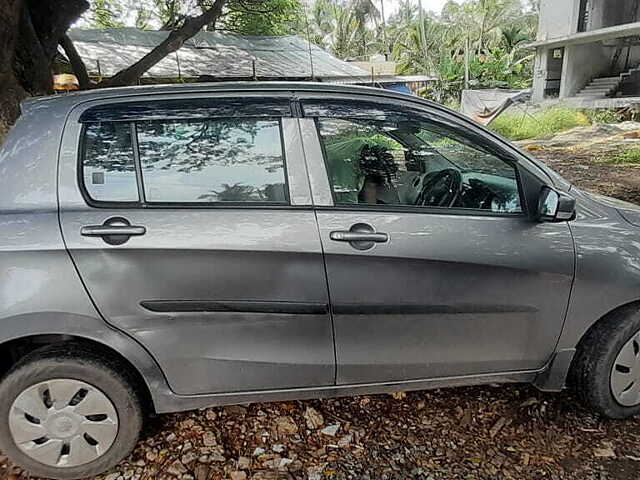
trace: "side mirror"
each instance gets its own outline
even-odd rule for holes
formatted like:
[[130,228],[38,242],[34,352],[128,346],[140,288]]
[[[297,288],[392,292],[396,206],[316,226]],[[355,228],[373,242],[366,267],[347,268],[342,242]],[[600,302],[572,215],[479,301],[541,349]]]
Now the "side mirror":
[[576,216],[576,200],[572,197],[564,193],[547,186],[543,186],[541,190],[538,203],[537,216],[538,221],[543,222],[562,222],[574,220]]

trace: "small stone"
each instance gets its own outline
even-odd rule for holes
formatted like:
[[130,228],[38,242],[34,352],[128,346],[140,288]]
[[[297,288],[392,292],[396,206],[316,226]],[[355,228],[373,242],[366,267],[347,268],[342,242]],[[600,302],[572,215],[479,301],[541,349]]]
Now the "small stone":
[[242,416],[246,415],[247,408],[246,410],[246,408],[239,405],[232,405],[230,406],[224,407],[224,410],[227,415],[232,416]]
[[251,464],[251,459],[247,457],[241,456],[238,459],[238,466],[237,468],[241,470],[246,470],[250,468]]
[[616,455],[612,448],[609,446],[605,446],[602,448],[594,448],[593,452],[595,457],[600,458],[612,458],[616,457]]
[[277,468],[282,470],[286,469],[287,466],[293,462],[293,460],[288,458],[280,458],[278,463]]
[[202,455],[198,458],[198,462],[203,463],[201,464],[206,464],[210,463],[210,460],[208,455]]
[[212,409],[207,409],[206,412],[205,417],[206,415],[207,420],[213,421],[217,419],[217,413]]
[[490,430],[489,434],[491,438],[494,438],[500,431],[508,422],[506,418],[505,417],[501,417],[493,426]]
[[195,452],[191,451],[182,456],[181,458],[181,462],[185,465],[187,465],[195,461],[198,457],[198,456]]
[[253,455],[255,457],[257,457],[264,454],[265,453],[265,449],[261,447],[258,447],[254,450]]
[[306,421],[307,427],[311,430],[315,430],[321,427],[324,423],[324,419],[321,413],[315,409],[311,407],[307,407],[304,413],[304,417]]
[[233,480],[246,480],[247,478],[247,474],[243,471],[235,471],[230,473],[230,479]]
[[179,460],[175,460],[167,469],[166,471],[170,474],[176,476],[181,476],[188,471],[187,470],[182,464]]
[[193,446],[191,442],[188,441],[184,443],[182,447],[182,452],[185,453],[189,451],[193,448]]
[[280,453],[284,451],[285,449],[284,445],[280,444],[276,444],[272,446],[272,450],[277,453]]
[[298,432],[298,428],[296,424],[290,416],[281,416],[276,419],[276,426],[277,432],[281,435],[290,435],[294,434]]
[[307,468],[307,476],[308,480],[321,480],[323,477],[324,470],[324,466],[320,465],[316,465],[318,466],[312,466]]
[[168,442],[174,442],[177,438],[177,437],[174,433],[170,433],[172,434],[167,435],[166,440]]
[[105,480],[117,480],[120,475],[120,472],[115,472],[110,474],[105,477]]
[[222,454],[218,452],[215,452],[210,455],[210,460],[214,462],[225,462],[226,460],[226,458]]
[[208,466],[203,464],[199,464],[195,469],[194,471],[195,477],[196,480],[207,480],[209,475],[209,470],[210,470]]
[[274,471],[259,471],[252,475],[251,480],[279,480],[280,476],[279,478],[278,472]]
[[136,460],[135,465],[138,467],[144,467],[146,464],[147,463],[143,460],[141,459],[137,461]]
[[328,436],[335,436],[340,427],[340,423],[336,424],[330,425],[321,430],[321,433]]
[[193,428],[195,425],[195,421],[192,419],[188,419],[181,422],[180,423],[180,427],[183,429],[188,429],[186,430]]
[[336,443],[339,447],[344,448],[348,447],[351,443],[353,438],[351,434],[348,434],[339,439],[340,440]]
[[182,475],[181,480],[195,480],[192,474],[187,473],[187,474]]
[[146,451],[145,458],[150,462],[154,462],[157,458],[158,456],[156,452],[152,450],[147,452]]
[[203,434],[202,439],[203,437],[203,445],[209,447],[217,445],[217,441],[214,433],[209,431],[208,431]]

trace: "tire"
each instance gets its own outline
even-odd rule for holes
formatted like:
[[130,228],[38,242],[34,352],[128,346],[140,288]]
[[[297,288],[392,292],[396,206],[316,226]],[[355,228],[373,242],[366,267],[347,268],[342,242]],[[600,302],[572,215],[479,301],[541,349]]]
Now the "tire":
[[[135,389],[135,384],[126,367],[87,347],[69,342],[39,349],[27,355],[3,378],[0,385],[0,450],[14,462],[33,474],[42,477],[63,480],[77,479],[97,475],[114,466],[131,452],[137,441],[142,427],[143,415],[140,398]],[[77,392],[68,400],[73,390]],[[37,405],[33,406],[32,400],[36,400]],[[43,418],[34,418],[35,414]]]
[[[637,305],[620,308],[603,318],[589,330],[579,344],[569,377],[569,383],[582,403],[593,409],[602,416],[612,419],[625,419],[640,413],[640,335],[640,311]],[[633,362],[627,361],[631,355]]]

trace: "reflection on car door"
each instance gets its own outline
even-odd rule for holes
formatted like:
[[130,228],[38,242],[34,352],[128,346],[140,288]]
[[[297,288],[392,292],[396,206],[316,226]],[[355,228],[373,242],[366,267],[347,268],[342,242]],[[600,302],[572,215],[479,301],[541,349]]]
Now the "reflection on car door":
[[[466,202],[478,201],[478,209],[438,208],[409,205],[396,192],[393,206],[387,189],[377,186],[378,203],[365,205],[368,173],[363,173],[365,163],[374,175],[387,176],[389,170],[371,168],[371,149],[341,159],[353,165],[360,161],[358,179],[345,187],[345,173],[334,174],[336,158],[323,158],[335,152],[337,142],[344,153],[349,131],[331,120],[323,133],[322,118],[351,120],[360,143],[369,126],[381,128],[368,138],[379,146],[390,144],[382,136],[390,133],[399,139],[409,131],[402,122],[412,122],[417,113],[407,107],[379,104],[360,106],[356,101],[303,100],[305,117],[301,122],[326,267],[335,332],[338,384],[405,380],[536,369],[543,367],[551,355],[563,324],[573,273],[573,245],[567,224],[538,224],[517,213],[504,213],[506,208],[517,212],[519,202],[503,194],[512,181],[517,194],[518,185],[515,174],[476,175],[462,168],[465,181],[484,179],[497,194],[476,201],[465,186]],[[457,136],[453,139],[438,139],[421,152],[407,151],[401,162],[402,169],[415,160],[415,155],[432,156],[438,148],[450,148],[465,140]],[[380,161],[398,155],[386,147]],[[433,114],[424,115],[428,126],[438,121]],[[450,128],[456,121],[445,117],[441,124]],[[393,179],[399,179],[403,172],[393,170]],[[412,203],[421,195],[405,195]],[[430,200],[423,194],[423,206]],[[339,193],[334,187],[342,182]],[[355,189],[354,196],[344,193]]]
[[61,159],[61,219],[65,241],[93,300],[107,321],[132,335],[155,356],[175,393],[192,394],[290,388],[333,384],[335,372],[333,342],[322,253],[314,214],[310,207],[310,196],[296,120],[290,118],[289,98],[248,97],[245,101],[232,98],[192,98],[96,106],[71,120],[71,132],[65,132],[65,142],[82,137],[80,186],[85,195],[77,194],[74,154],[64,153]]

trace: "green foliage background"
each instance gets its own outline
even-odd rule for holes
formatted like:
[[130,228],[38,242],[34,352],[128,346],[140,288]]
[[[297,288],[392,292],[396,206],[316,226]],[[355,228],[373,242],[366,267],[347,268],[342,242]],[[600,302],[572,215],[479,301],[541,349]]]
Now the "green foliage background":
[[[436,101],[456,107],[465,84],[465,60],[468,60],[468,87],[473,88],[526,88],[531,86],[534,54],[524,46],[535,38],[538,19],[538,0],[467,0],[460,3],[450,0],[438,14],[419,10],[419,0],[400,0],[399,9],[392,15],[382,16],[382,0],[229,0],[223,17],[215,26],[216,30],[246,35],[301,35],[340,58],[350,60],[368,60],[372,55],[380,54],[397,63],[397,74],[420,74],[433,76],[435,80],[422,94]],[[134,24],[137,28],[172,29],[179,27],[187,16],[199,14],[212,4],[213,0],[93,0],[86,22],[91,28],[108,28]]]

